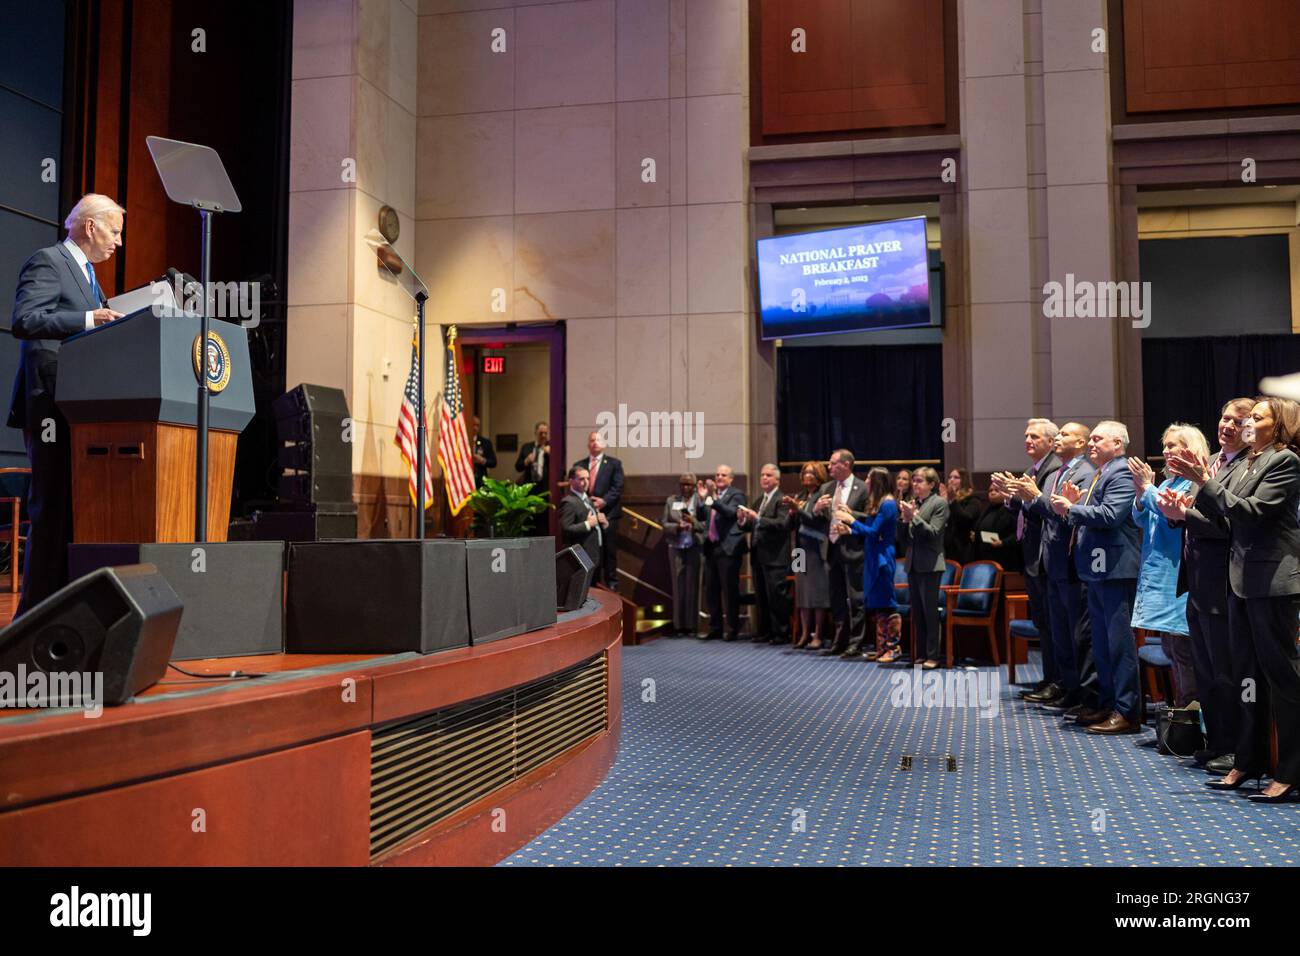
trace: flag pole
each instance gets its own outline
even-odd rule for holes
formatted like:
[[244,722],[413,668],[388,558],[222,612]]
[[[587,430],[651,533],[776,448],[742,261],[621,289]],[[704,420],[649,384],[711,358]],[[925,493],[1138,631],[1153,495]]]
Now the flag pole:
[[425,331],[425,302],[427,298],[427,292],[418,290],[415,296],[417,304],[417,388],[418,396],[416,404],[417,412],[416,430],[417,434],[416,493],[416,540],[423,540],[425,535],[425,495],[424,482],[426,447],[427,440],[424,407]]

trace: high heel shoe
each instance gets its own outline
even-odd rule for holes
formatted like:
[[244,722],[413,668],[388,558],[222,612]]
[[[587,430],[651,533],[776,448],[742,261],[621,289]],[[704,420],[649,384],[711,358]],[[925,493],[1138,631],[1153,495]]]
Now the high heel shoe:
[[1262,789],[1262,774],[1258,773],[1243,773],[1237,780],[1231,783],[1226,783],[1226,777],[1215,780],[1205,781],[1206,786],[1216,790],[1224,791],[1235,790],[1239,789],[1244,782],[1252,779],[1256,781],[1256,790]]
[[1257,803],[1281,803],[1300,798],[1300,790],[1294,785],[1289,785],[1286,789],[1279,793],[1274,795],[1268,795],[1261,792],[1248,795],[1248,799]]

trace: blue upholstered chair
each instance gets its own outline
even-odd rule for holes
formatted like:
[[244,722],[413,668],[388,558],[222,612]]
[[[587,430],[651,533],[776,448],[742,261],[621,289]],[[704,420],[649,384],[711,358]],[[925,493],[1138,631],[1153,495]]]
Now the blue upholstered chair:
[[1148,696],[1154,701],[1162,700],[1173,706],[1175,699],[1172,677],[1172,662],[1162,644],[1161,638],[1139,628],[1135,633],[1139,642],[1137,653],[1139,665],[1140,686],[1143,692],[1143,716],[1146,712],[1146,703]]
[[985,630],[993,663],[1000,666],[1000,659],[995,632],[995,627],[1003,570],[998,563],[990,561],[975,561],[960,567],[960,585],[945,590],[947,609],[945,626],[946,664],[950,668],[953,663],[953,633],[956,627],[978,627]]

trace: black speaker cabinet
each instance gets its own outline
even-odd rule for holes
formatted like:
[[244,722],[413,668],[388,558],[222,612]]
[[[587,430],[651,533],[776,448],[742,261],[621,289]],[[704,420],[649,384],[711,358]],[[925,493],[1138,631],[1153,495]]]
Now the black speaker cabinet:
[[332,511],[321,509],[313,511],[257,511],[251,534],[254,540],[271,540],[291,542],[337,539],[355,539],[357,531],[357,515],[354,507],[349,511]]
[[469,644],[466,587],[465,542],[453,539],[413,540],[371,540],[295,543],[289,545],[287,599],[286,650],[291,653],[366,653],[383,654],[416,651],[425,654]]
[[[77,579],[35,606],[0,633],[0,671],[12,674],[42,672],[48,674],[103,673],[102,705],[119,705],[160,680],[165,673],[182,618],[182,601],[154,566],[145,564],[101,569]],[[89,701],[60,696],[47,702],[59,706],[85,706]],[[68,693],[78,682],[49,681],[49,687]],[[83,695],[96,692],[81,681]],[[25,695],[29,688],[26,681],[19,691]]]
[[557,553],[554,559],[556,578],[556,604],[559,611],[570,612],[580,609],[585,603],[595,570],[595,564],[583,548],[574,546]]
[[103,567],[147,562],[155,566],[185,605],[185,609],[172,659],[187,660],[281,653],[283,649],[283,542],[228,541],[203,543],[77,544],[69,545],[69,566],[72,577]]
[[[281,473],[279,480],[279,496],[282,502],[305,506],[331,502],[335,505],[352,502],[352,445],[343,438],[349,413],[344,393],[338,389],[309,384],[301,384],[272,403],[280,445],[278,456]],[[335,506],[332,510],[345,510]]]
[[469,617],[472,644],[480,644],[512,636],[555,624],[557,617],[551,598],[555,588],[554,539],[550,537],[475,539],[465,541],[468,582]]

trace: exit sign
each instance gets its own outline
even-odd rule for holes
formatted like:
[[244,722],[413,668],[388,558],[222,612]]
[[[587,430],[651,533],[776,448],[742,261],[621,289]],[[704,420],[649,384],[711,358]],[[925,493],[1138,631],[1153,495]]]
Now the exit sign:
[[501,355],[484,355],[482,358],[482,370],[483,374],[504,374],[506,369],[505,364],[505,356]]

